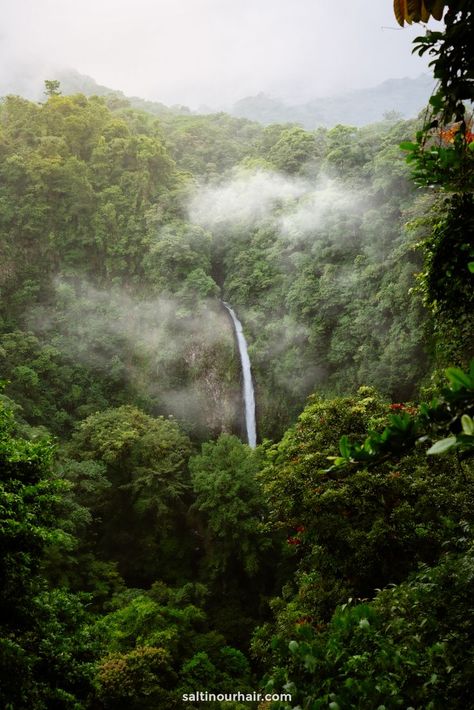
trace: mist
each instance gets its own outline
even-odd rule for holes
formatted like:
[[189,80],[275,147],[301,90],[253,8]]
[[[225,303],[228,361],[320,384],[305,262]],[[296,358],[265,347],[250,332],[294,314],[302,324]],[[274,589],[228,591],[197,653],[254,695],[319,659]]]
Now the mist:
[[[207,229],[216,230],[215,238],[226,238],[226,230],[235,226],[253,228],[263,222],[272,227],[282,239],[303,241],[317,239],[316,233],[335,217],[360,214],[363,204],[367,208],[367,195],[349,188],[338,180],[322,175],[312,181],[297,177],[291,177],[273,171],[236,169],[231,177],[217,184],[200,186],[193,195],[188,206],[188,216],[190,221]],[[344,241],[345,235],[341,233],[340,240]]]
[[188,212],[190,221],[207,228],[212,228],[239,223],[249,226],[253,225],[257,220],[267,219],[274,211],[278,205],[287,203],[305,194],[309,188],[303,180],[290,179],[283,175],[275,172],[259,170],[255,171],[236,169],[232,177],[216,185],[204,185],[199,188],[190,201]]
[[187,311],[182,302],[170,296],[157,296],[147,300],[128,294],[122,289],[100,289],[85,281],[74,286],[61,276],[55,280],[55,307],[39,306],[31,309],[25,318],[28,328],[74,361],[105,376],[117,376],[157,413],[178,418],[184,426],[192,430],[230,431],[236,422],[240,396],[238,370],[233,384],[224,378],[222,368],[229,368],[233,357],[233,332],[227,317],[216,300],[204,300]]
[[169,104],[183,104],[196,108],[203,104],[224,109],[240,98],[262,92],[295,102],[377,84],[389,78],[416,77],[426,70],[427,61],[411,55],[411,41],[420,31],[419,27],[399,28],[393,15],[391,2],[356,0],[350,3],[328,3],[321,0],[297,0],[291,4],[283,0],[242,0],[238,3],[228,0],[112,0],[73,2],[69,0],[21,0],[3,5],[0,39],[0,94],[18,91],[31,94],[47,78],[54,78],[55,71],[72,68],[111,88]]

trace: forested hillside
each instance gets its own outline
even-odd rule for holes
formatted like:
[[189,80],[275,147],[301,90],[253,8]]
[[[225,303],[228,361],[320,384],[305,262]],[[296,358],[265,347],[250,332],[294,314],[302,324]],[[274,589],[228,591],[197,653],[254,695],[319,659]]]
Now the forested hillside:
[[[252,120],[264,125],[289,122],[310,130],[323,126],[328,127],[343,123],[360,127],[381,120],[386,115],[394,114],[402,118],[409,118],[418,114],[424,107],[434,87],[433,78],[427,74],[421,74],[415,79],[390,79],[370,88],[347,91],[342,94],[318,97],[304,103],[296,104],[261,93],[241,98],[232,105],[225,108],[231,115]],[[166,116],[206,113],[211,114],[217,111],[216,104],[222,111],[223,105],[218,101],[211,107],[203,107],[197,111],[192,111],[189,107],[181,105],[168,106],[159,101],[146,100],[136,96],[127,96],[121,91],[97,83],[93,78],[71,69],[56,70],[54,74],[60,81],[63,93],[69,95],[80,93],[90,96],[114,97],[116,101],[148,112],[161,117]],[[23,69],[22,75],[0,77],[0,94],[17,93],[33,100],[39,100],[43,90],[36,66]]]
[[53,95],[41,105],[8,96],[2,104],[2,308],[7,394],[17,395],[32,423],[47,426],[56,434],[69,433],[74,420],[105,406],[133,401],[152,413],[176,415],[195,435],[235,429],[238,406],[238,366],[232,353],[232,335],[217,300],[220,295],[236,306],[249,336],[258,395],[260,436],[278,437],[294,419],[310,391],[347,392],[364,383],[378,387],[384,395],[409,399],[428,370],[422,301],[407,294],[422,261],[414,246],[425,228],[419,223],[430,197],[413,190],[398,142],[413,135],[414,122],[386,122],[361,129],[341,126],[311,133],[297,127],[276,125],[266,128],[221,114],[209,117],[175,116],[159,120],[130,108],[108,107],[104,99]]
[[[64,708],[197,710],[208,706],[192,696],[197,691],[291,693],[292,702],[217,702],[216,707],[233,709],[468,708],[472,698],[473,569],[474,337],[474,233],[472,119],[464,106],[473,98],[472,75],[443,54],[447,46],[467,47],[473,12],[463,1],[449,4],[445,35],[431,38],[438,87],[428,117],[404,121],[394,115],[368,126],[339,125],[310,131],[293,124],[263,125],[225,114],[205,115],[138,109],[114,96],[62,95],[59,81],[47,79],[41,103],[10,95],[0,101],[0,702],[8,710]],[[221,301],[232,303],[246,333],[256,393],[258,446],[254,449],[243,442],[240,362],[231,323]]]

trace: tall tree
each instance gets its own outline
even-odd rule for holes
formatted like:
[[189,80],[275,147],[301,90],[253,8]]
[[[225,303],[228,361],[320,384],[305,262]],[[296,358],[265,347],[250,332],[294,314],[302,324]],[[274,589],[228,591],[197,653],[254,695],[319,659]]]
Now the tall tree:
[[66,535],[57,527],[56,516],[61,500],[63,483],[54,481],[50,471],[53,448],[48,441],[33,443],[16,437],[14,417],[0,401],[0,657],[0,705],[5,708],[34,708],[38,710],[53,708],[81,708],[89,693],[93,655],[92,646],[84,625],[85,613],[79,598],[61,589],[49,590],[45,579],[41,573],[41,565],[46,547]]

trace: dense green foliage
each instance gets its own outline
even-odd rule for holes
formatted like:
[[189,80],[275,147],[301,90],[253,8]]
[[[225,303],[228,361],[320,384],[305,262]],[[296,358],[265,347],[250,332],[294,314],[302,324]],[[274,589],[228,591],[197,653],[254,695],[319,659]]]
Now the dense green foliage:
[[[431,709],[469,707],[472,701],[472,651],[469,639],[473,632],[472,601],[470,597],[473,569],[472,544],[465,553],[453,552],[444,554],[439,564],[431,568],[424,567],[406,582],[378,593],[372,603],[356,603],[352,600],[338,608],[325,630],[317,634],[307,626],[302,627],[294,640],[281,651],[293,670],[292,679],[293,702],[303,701],[303,707],[320,708],[380,708],[421,707]],[[283,709],[290,705],[274,705]]]
[[203,608],[207,589],[202,585],[188,584],[181,588],[173,590],[160,583],[155,583],[148,592],[128,593],[127,597],[115,601],[116,608],[97,622],[93,632],[106,654],[98,666],[98,696],[107,708],[183,708],[182,693],[190,693],[198,687],[211,687],[219,690],[227,688],[234,683],[242,690],[249,688],[251,676],[249,662],[240,651],[226,644],[224,636],[210,628]]
[[[212,300],[207,307],[204,300],[214,298],[218,289],[210,274],[210,235],[186,221],[179,196],[187,181],[169,157],[156,119],[127,109],[113,114],[102,99],[53,95],[41,106],[16,97],[6,97],[0,106],[1,124],[0,213],[1,295],[0,321],[5,338],[1,352],[3,376],[13,381],[7,393],[19,398],[29,420],[48,426],[56,434],[69,433],[75,421],[99,409],[132,401],[159,414],[182,413],[175,379],[185,389],[190,378],[197,410],[211,391],[207,359],[219,353],[224,361],[223,373],[228,373],[232,352],[231,334],[219,324],[208,324],[214,312],[217,322],[220,315]],[[222,389],[221,420],[233,422],[233,391]],[[211,412],[195,428],[209,433],[215,426]],[[209,343],[205,328],[224,330],[222,336]],[[157,404],[157,396],[174,400],[172,405]],[[140,383],[130,372],[140,369]],[[217,382],[222,371],[215,365]],[[148,305],[140,309],[146,293]]]
[[[415,240],[403,225],[418,213],[398,143],[412,132],[412,123],[389,120],[363,130],[343,126],[311,132],[289,125],[260,126],[224,115],[201,117],[187,115],[154,117],[96,97],[64,97],[55,92],[40,106],[12,96],[2,102],[0,247],[2,259],[0,278],[4,345],[3,376],[12,382],[6,391],[24,407],[25,417],[61,436],[70,433],[75,421],[105,407],[133,402],[155,415],[174,413],[193,435],[203,438],[219,432],[220,423],[236,432],[237,362],[233,356],[231,334],[216,305],[220,292],[237,307],[252,341],[252,358],[259,393],[261,435],[279,436],[300,410],[315,385],[329,393],[371,383],[395,399],[410,396],[425,372],[422,300],[407,295],[421,260],[412,247]],[[226,215],[219,213],[221,199],[228,208]]]
[[[339,455],[327,457],[335,464],[323,470],[320,457],[328,445],[327,421],[334,425],[336,402],[331,402],[330,415],[318,405],[311,405],[273,453],[270,466],[262,472],[278,513],[276,523],[295,527],[295,513],[300,514],[296,533],[287,541],[299,551],[298,567],[291,586],[284,587],[282,597],[272,603],[276,621],[257,630],[253,640],[254,653],[273,669],[267,676],[267,689],[288,689],[293,695],[291,703],[275,703],[274,708],[386,708],[409,707],[437,708],[469,706],[472,696],[472,657],[468,639],[472,631],[472,602],[468,595],[472,580],[472,517],[474,430],[474,360],[468,372],[452,366],[445,371],[450,383],[429,403],[417,407],[394,402],[383,422],[373,416],[366,422],[367,434],[364,443],[358,442],[350,425],[339,441]],[[472,70],[461,59],[468,47],[472,12],[468,3],[455,2],[449,4],[445,33],[431,33],[417,42],[436,55],[435,74],[441,83],[432,103],[444,124],[454,116],[462,122],[452,132],[454,147],[431,149],[423,144],[427,129],[439,128],[437,120],[418,134],[418,145],[402,143],[416,162],[414,178],[460,191],[447,200],[424,241],[424,270],[419,283],[433,318],[437,363],[466,363],[473,350],[472,270],[469,260],[472,243],[472,165],[463,99],[472,99]],[[404,11],[416,14],[422,3],[404,4]],[[372,404],[374,399],[365,397],[363,405]]]
[[[62,96],[59,82],[50,79],[41,105],[11,95],[0,103],[0,369],[4,383],[0,403],[0,703],[9,710],[98,709],[200,710],[206,703],[181,698],[196,691],[290,691],[293,700],[270,705],[277,710],[469,707],[472,690],[472,636],[474,394],[472,257],[473,203],[466,171],[470,157],[449,163],[448,177],[427,159],[422,169],[445,188],[458,188],[449,198],[414,189],[400,148],[421,125],[392,116],[373,126],[308,130],[289,124],[262,126],[226,115],[194,116],[184,111],[137,110],[119,97]],[[232,302],[245,328],[256,387],[260,445],[254,451],[235,435],[242,432],[239,364],[231,324],[219,298]],[[445,121],[451,84],[442,63],[452,64],[442,49],[436,107]],[[464,36],[450,14],[446,32]],[[421,162],[422,140],[408,149]],[[258,703],[216,705],[238,710]]]
[[[178,575],[180,566],[186,565],[186,549],[176,532],[183,524],[183,501],[187,488],[186,466],[190,451],[190,442],[174,421],[151,418],[130,405],[92,415],[81,423],[71,442],[69,454],[83,462],[92,461],[104,464],[106,478],[110,484],[100,496],[98,490],[90,509],[97,522],[95,532],[98,548],[107,560],[113,554],[123,578],[135,585],[150,583],[166,570],[166,580]],[[127,519],[127,528],[123,527],[123,519]]]
[[94,646],[85,624],[84,599],[60,588],[50,589],[40,567],[46,545],[59,544],[66,546],[65,534],[59,529],[56,519],[60,505],[63,486],[51,476],[52,447],[46,440],[35,443],[19,438],[15,433],[15,422],[9,410],[0,402],[0,548],[1,552],[0,571],[0,701],[3,707],[11,709],[31,707],[40,710],[52,708],[75,708],[78,697],[85,701],[90,694],[93,670]]
[[[473,495],[472,458],[461,461],[452,456],[427,455],[427,442],[418,450],[409,445],[394,447],[389,457],[375,457],[369,468],[362,457],[351,468],[327,467],[329,455],[336,451],[338,434],[345,430],[348,447],[365,427],[380,427],[392,416],[390,408],[375,398],[372,392],[362,391],[357,400],[316,401],[309,404],[295,427],[287,433],[281,443],[268,451],[269,464],[261,473],[274,515],[273,524],[288,531],[287,543],[294,551],[296,573],[293,582],[285,587],[283,596],[272,601],[276,624],[260,628],[254,639],[254,652],[274,664],[274,683],[283,679],[295,681],[297,671],[291,663],[284,672],[281,664],[289,644],[282,641],[295,633],[295,625],[308,635],[324,630],[336,607],[349,599],[371,599],[377,589],[402,582],[420,563],[434,565],[451,540],[462,534],[466,521],[472,524]],[[310,674],[305,692],[316,683],[313,674],[319,664],[308,659],[306,667]],[[330,638],[319,641],[325,653],[333,654],[332,642]],[[317,686],[324,708],[323,684]],[[446,430],[449,424],[440,420],[438,426]],[[473,407],[474,399],[471,390],[468,407]],[[270,635],[276,633],[271,647]],[[362,695],[360,704],[354,707],[364,707]]]
[[437,185],[460,192],[474,190],[473,174],[474,156],[472,103],[474,99],[474,62],[471,49],[472,35],[474,28],[474,12],[470,0],[452,0],[447,3],[437,3],[442,6],[446,4],[448,8],[444,18],[445,26],[443,31],[430,31],[415,40],[415,51],[421,56],[426,55],[431,58],[434,76],[438,82],[437,88],[430,100],[430,105],[423,127],[417,132],[416,143],[407,143],[403,147],[410,152],[409,159],[414,165],[413,176],[420,184]]

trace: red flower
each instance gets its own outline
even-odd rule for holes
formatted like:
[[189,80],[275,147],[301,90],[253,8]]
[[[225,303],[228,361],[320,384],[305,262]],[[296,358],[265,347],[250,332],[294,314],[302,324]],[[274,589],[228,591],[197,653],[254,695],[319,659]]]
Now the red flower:
[[393,411],[401,412],[406,412],[411,415],[415,415],[417,413],[417,409],[416,407],[408,406],[402,403],[394,403],[389,405],[389,408]]
[[299,538],[289,537],[288,536],[287,543],[287,544],[292,545],[297,545],[301,544],[301,540]]

